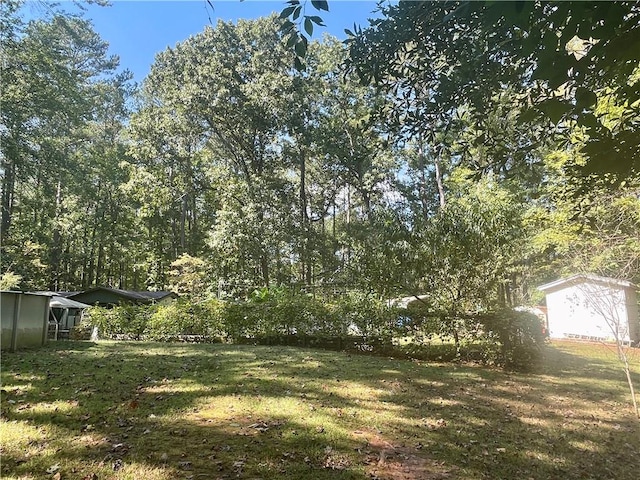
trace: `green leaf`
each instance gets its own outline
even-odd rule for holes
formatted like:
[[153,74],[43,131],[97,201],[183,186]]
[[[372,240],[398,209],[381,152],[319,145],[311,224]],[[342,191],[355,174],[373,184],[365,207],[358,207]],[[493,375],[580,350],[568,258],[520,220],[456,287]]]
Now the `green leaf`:
[[527,108],[519,115],[517,119],[518,123],[523,124],[529,123],[530,122],[534,120],[538,117],[539,113],[536,109],[532,108]]
[[299,57],[295,57],[294,62],[294,66],[296,70],[301,72],[305,70],[306,68],[306,66]]
[[559,123],[562,119],[572,108],[570,104],[566,102],[562,101],[558,99],[552,99],[546,101],[540,105],[540,110],[542,110],[554,124]]
[[320,26],[326,26],[322,18],[318,16],[309,16],[306,18],[308,18],[317,25]]
[[597,97],[595,93],[588,89],[583,87],[578,87],[575,94],[577,106],[581,108],[586,108],[591,107],[595,105],[597,101]]
[[300,16],[302,9],[302,7],[300,6],[296,6],[293,12],[292,18],[293,20],[297,20]]
[[320,10],[329,11],[328,1],[324,0],[312,0],[311,2],[313,6],[316,10]]
[[280,28],[280,31],[286,34],[293,30],[295,26],[291,21],[288,20],[284,22]]
[[304,29],[309,36],[312,36],[313,34],[313,22],[307,17],[305,17],[304,25]]
[[307,41],[305,37],[304,36],[300,36],[300,40],[296,43],[295,47],[295,51],[298,57],[303,58],[306,56],[307,48]]
[[293,32],[288,38],[286,44],[287,48],[291,48],[295,45],[298,40],[298,36],[297,32]]
[[300,7],[290,6],[285,8],[281,11],[279,18],[284,19],[288,17],[293,13],[296,8],[298,8]]

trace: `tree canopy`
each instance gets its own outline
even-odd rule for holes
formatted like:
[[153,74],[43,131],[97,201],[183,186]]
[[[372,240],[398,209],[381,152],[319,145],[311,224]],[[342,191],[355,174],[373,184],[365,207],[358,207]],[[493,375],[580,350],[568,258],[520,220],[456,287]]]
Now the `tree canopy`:
[[[637,175],[640,169],[640,143],[636,133],[640,124],[640,71],[638,53],[640,49],[640,2],[429,2],[402,1],[397,4],[382,7],[383,18],[372,21],[370,27],[354,32],[349,40],[350,64],[365,82],[373,82],[387,89],[397,99],[394,120],[418,131],[425,128],[424,121],[434,115],[452,116],[464,106],[482,132],[487,111],[493,111],[502,93],[509,89],[512,105],[519,110],[519,121],[527,125],[545,126],[540,135],[552,132],[561,136],[568,148],[577,143],[570,135],[576,129],[581,132],[581,139],[577,146],[587,158],[583,170],[587,173],[614,173],[624,178]],[[480,135],[477,142],[485,142],[486,136]]]

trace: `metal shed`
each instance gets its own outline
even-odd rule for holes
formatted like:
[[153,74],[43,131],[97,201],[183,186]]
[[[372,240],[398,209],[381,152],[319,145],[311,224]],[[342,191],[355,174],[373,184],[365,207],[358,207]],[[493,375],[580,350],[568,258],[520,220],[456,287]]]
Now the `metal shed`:
[[42,294],[28,293],[17,291],[1,291],[0,297],[1,345],[2,350],[6,349],[13,351],[22,348],[43,346],[47,340],[50,296]]

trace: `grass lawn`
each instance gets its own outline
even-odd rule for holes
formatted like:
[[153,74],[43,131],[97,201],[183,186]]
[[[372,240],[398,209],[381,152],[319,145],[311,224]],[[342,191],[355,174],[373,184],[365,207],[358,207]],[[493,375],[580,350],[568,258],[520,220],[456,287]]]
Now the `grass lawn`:
[[[293,479],[561,479],[636,480],[640,474],[640,422],[633,416],[625,378],[612,349],[597,344],[555,343],[545,349],[545,366],[536,374],[515,374],[478,366],[416,362],[283,347],[92,342],[57,342],[39,350],[2,354],[1,478],[6,479]],[[630,351],[636,386],[640,387],[640,350]]]

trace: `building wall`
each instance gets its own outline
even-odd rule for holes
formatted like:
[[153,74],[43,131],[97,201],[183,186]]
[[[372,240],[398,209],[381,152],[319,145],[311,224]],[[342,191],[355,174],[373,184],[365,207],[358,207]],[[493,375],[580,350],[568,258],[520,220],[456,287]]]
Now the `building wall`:
[[638,300],[637,293],[631,288],[626,290],[626,303],[629,325],[629,336],[632,341],[638,343],[640,342],[640,320]]
[[572,337],[595,338],[610,340],[615,340],[610,323],[619,326],[619,335],[622,340],[629,341],[630,335],[636,333],[629,331],[629,308],[630,296],[626,293],[630,290],[618,287],[586,282],[576,284],[566,285],[554,291],[547,291],[547,304],[548,310],[549,332],[551,338],[568,338]]
[[42,346],[46,341],[46,335],[48,326],[49,300],[48,296],[32,294],[27,294],[20,292],[2,292],[0,298],[1,348],[12,350],[23,348]]

